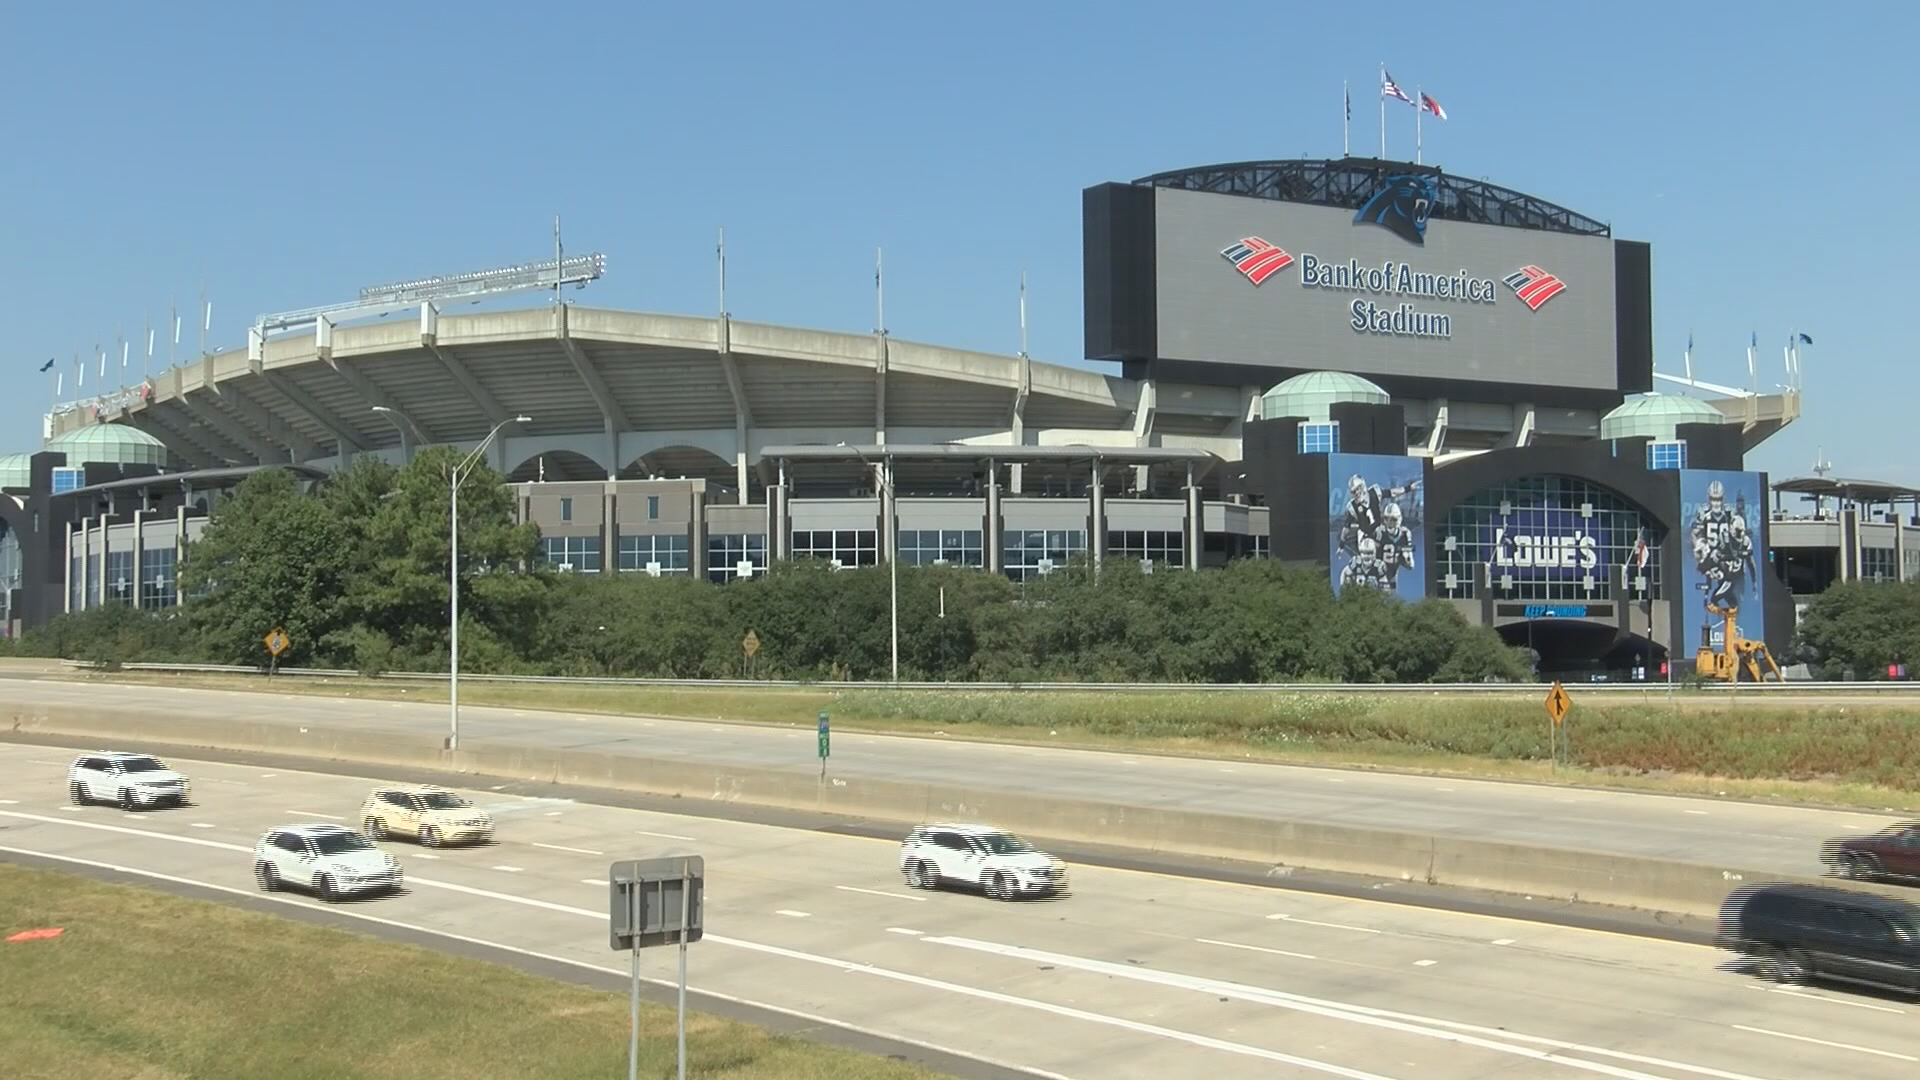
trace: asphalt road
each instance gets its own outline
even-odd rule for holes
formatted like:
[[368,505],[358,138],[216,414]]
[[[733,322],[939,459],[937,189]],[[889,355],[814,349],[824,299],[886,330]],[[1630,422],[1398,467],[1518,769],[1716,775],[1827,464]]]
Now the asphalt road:
[[[615,858],[701,853],[708,864],[707,936],[690,950],[693,989],[987,1062],[981,1068],[1079,1080],[1337,1076],[1363,1080],[1549,1080],[1600,1075],[1626,1080],[1781,1080],[1820,1075],[1907,1080],[1920,1062],[1911,1003],[1821,988],[1781,988],[1755,979],[1709,948],[1523,922],[1128,871],[1078,867],[1071,898],[1009,905],[966,894],[909,892],[896,872],[896,843],[524,796],[508,788],[468,792],[502,823],[497,844],[429,853],[403,841],[385,844],[406,864],[410,885],[403,895],[334,907],[334,913],[536,954],[552,962],[622,973],[626,960],[606,948],[604,868]],[[257,899],[248,853],[262,829],[283,822],[352,819],[371,780],[176,759],[196,780],[197,805],[135,814],[68,804],[64,790],[65,749],[0,744],[0,860],[19,852],[157,876]],[[675,954],[669,948],[642,955],[646,977],[671,981]],[[277,893],[270,902],[314,909],[318,900]]]
[[[1898,818],[1880,815],[1502,782],[954,741],[841,732],[833,739],[832,775],[975,785],[983,790],[1028,791],[1132,805],[1174,807],[1711,863],[1768,873],[1819,874],[1819,842],[1835,835],[1875,830]],[[711,763],[816,771],[815,736],[810,720],[795,729],[464,706],[461,741],[536,744]],[[446,705],[165,687],[22,679],[5,682],[9,698],[22,702],[134,709],[152,705],[175,711],[280,723],[439,735],[449,726]]]

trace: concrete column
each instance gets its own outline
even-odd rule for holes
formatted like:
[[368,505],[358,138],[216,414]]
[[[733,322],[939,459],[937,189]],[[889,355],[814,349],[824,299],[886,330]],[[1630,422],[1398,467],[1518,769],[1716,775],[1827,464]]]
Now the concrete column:
[[70,525],[63,525],[66,542],[62,553],[63,565],[61,577],[63,589],[62,611],[69,614],[73,613],[74,574],[72,560],[75,529]]
[[105,606],[107,597],[108,557],[111,533],[108,519],[103,513],[99,518],[98,532],[101,543],[99,556],[95,564],[94,579],[98,592],[100,606]]
[[615,493],[614,485],[610,481],[603,490],[601,538],[602,554],[602,573],[612,574],[618,571],[617,551],[619,539],[617,520],[618,497]]
[[1204,507],[1199,486],[1194,482],[1193,467],[1188,463],[1185,489],[1186,501],[1186,569],[1196,571],[1200,569],[1204,543]]
[[1091,485],[1090,497],[1091,511],[1088,549],[1091,553],[1095,570],[1100,569],[1104,561],[1106,522],[1104,500],[1104,469],[1097,459],[1091,466]]
[[176,508],[174,541],[175,561],[172,580],[175,591],[175,599],[174,603],[176,607],[184,605],[184,591],[180,585],[180,571],[186,557],[186,508],[184,504]]
[[896,536],[897,516],[896,495],[894,489],[894,476],[893,459],[887,456],[883,461],[885,483],[879,485],[881,517],[880,529],[881,563],[890,562],[897,557],[897,541]]
[[706,563],[707,552],[706,496],[703,490],[692,491],[689,527],[689,575],[696,580],[705,580],[707,568]]
[[1004,573],[1003,560],[1001,490],[998,480],[997,463],[990,460],[987,464],[988,484],[986,495],[986,510],[984,518],[983,541],[986,569],[993,574]]
[[786,508],[789,483],[786,460],[778,462],[777,483],[768,498],[770,523],[767,549],[770,561],[786,559],[789,540]]
[[144,524],[149,512],[144,508],[133,513],[131,564],[131,582],[128,600],[129,606],[136,609],[140,608],[142,600],[144,555],[146,544],[144,536]]

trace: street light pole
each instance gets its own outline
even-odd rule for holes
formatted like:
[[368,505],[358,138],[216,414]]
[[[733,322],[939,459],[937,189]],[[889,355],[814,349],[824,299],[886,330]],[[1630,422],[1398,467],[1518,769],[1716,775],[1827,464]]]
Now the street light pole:
[[458,629],[459,623],[459,585],[458,493],[460,485],[500,431],[510,423],[528,423],[531,417],[520,415],[498,423],[471,453],[450,471],[450,511],[449,526],[450,548],[449,573],[450,599],[450,672],[449,689],[450,701],[448,750],[457,750],[459,746],[459,706],[458,691],[459,657]]

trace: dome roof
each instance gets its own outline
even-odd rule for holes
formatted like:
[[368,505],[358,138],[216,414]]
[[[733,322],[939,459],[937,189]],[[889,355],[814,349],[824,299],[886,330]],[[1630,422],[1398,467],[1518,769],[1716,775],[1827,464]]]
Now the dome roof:
[[1261,415],[1263,419],[1293,417],[1312,422],[1326,422],[1330,419],[1329,407],[1336,402],[1360,402],[1370,404],[1389,404],[1392,398],[1384,389],[1362,377],[1344,372],[1318,371],[1294,376],[1268,390],[1261,398]]
[[30,467],[31,455],[23,453],[0,455],[0,489],[11,488],[28,488],[31,482]]
[[168,463],[168,451],[162,442],[147,432],[126,424],[110,423],[95,423],[76,428],[55,437],[47,443],[46,449],[65,452],[68,466],[79,466],[89,463],[145,464],[165,467]]
[[1643,437],[1664,440],[1676,439],[1678,425],[1695,423],[1718,424],[1726,422],[1727,416],[1709,402],[1686,395],[1653,392],[1626,400],[1601,419],[1601,438],[1608,439]]

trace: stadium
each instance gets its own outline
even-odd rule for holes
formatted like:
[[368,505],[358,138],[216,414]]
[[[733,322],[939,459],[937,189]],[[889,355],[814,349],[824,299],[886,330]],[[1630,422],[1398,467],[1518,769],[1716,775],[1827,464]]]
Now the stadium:
[[[1543,670],[1644,675],[1731,631],[1784,647],[1794,624],[1793,596],[1769,566],[1768,477],[1744,468],[1744,455],[1799,414],[1799,391],[1653,393],[1650,246],[1613,237],[1611,226],[1546,201],[1425,165],[1353,157],[1214,165],[1090,187],[1083,194],[1086,359],[1111,371],[847,332],[590,307],[567,299],[603,273],[597,254],[367,289],[356,302],[260,318],[243,349],[209,353],[128,390],[55,408],[40,452],[0,458],[0,584],[10,633],[101,604],[177,605],[174,570],[223,493],[254,469],[281,465],[314,482],[362,453],[403,461],[421,444],[487,445],[553,565],[576,572],[678,573],[725,583],[785,559],[959,564],[1024,580],[1080,557],[1194,572],[1246,556],[1324,565],[1333,586],[1443,599],[1540,655]],[[454,313],[474,297],[548,290],[537,306]]]

